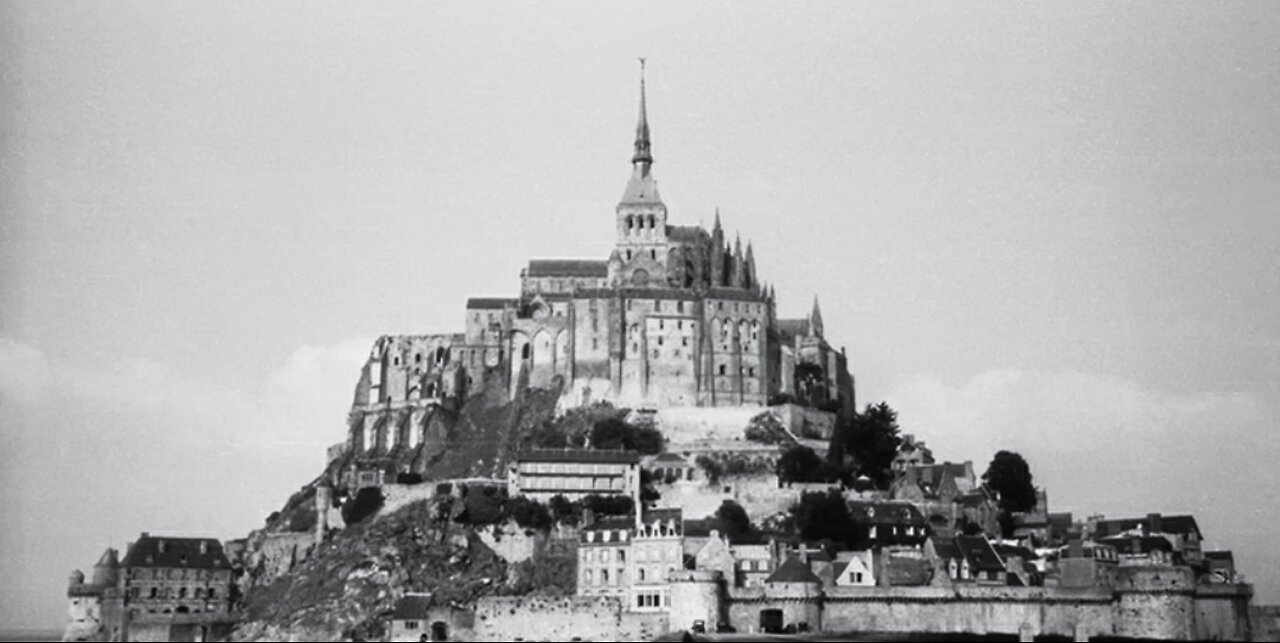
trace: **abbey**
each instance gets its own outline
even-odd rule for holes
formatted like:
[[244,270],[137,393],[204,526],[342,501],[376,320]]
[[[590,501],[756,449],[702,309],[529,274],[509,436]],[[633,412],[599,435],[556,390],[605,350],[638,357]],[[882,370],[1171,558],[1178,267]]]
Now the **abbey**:
[[[840,412],[853,412],[854,386],[843,351],[835,351],[826,340],[816,296],[808,317],[779,320],[774,289],[761,280],[752,244],[727,239],[717,211],[713,229],[672,223],[652,171],[654,165],[642,74],[631,174],[612,218],[617,244],[605,259],[533,259],[521,273],[520,295],[507,298],[473,298],[467,301],[464,333],[437,335],[389,336],[378,339],[357,390],[356,408],[418,407],[468,397],[480,387],[501,386],[509,395],[523,388],[561,387],[564,405],[580,405],[602,400],[638,408],[760,406],[783,400]],[[400,437],[412,444],[412,434],[381,436],[353,420],[351,448],[394,447]]]

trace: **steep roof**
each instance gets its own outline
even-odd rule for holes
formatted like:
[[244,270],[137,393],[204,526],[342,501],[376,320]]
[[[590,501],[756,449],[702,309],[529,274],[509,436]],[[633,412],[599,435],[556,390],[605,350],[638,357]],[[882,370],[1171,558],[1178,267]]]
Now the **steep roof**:
[[669,225],[666,230],[669,240],[687,242],[695,242],[708,235],[700,226],[683,226]]
[[393,615],[393,620],[424,620],[428,619],[431,599],[431,595],[423,593],[411,593],[404,596],[397,601]]
[[574,449],[535,449],[523,453],[517,456],[517,461],[524,462],[579,463],[616,463],[632,464],[640,462],[640,455],[634,451],[611,450]]
[[923,526],[927,524],[927,520],[915,505],[903,502],[864,501],[857,500],[848,502],[850,515],[861,522],[877,524],[903,524],[917,526]]
[[982,571],[1001,571],[1005,570],[1005,565],[988,540],[982,536],[956,536],[956,545],[969,561],[971,569]]
[[817,584],[822,581],[796,556],[791,556],[766,579],[766,583],[810,583]]
[[608,276],[608,268],[607,261],[586,259],[531,259],[525,276],[532,277],[588,277],[603,278]]
[[230,569],[231,565],[225,555],[220,541],[210,538],[181,538],[152,536],[144,532],[139,539],[129,549],[122,563],[124,567],[179,567],[197,569]]

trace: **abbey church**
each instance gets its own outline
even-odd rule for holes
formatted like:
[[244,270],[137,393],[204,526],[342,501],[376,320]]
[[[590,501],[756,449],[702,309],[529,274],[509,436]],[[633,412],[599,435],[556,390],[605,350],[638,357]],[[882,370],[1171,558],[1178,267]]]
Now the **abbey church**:
[[[564,407],[603,401],[633,408],[763,406],[782,400],[844,413],[854,412],[854,385],[845,354],[827,344],[816,296],[807,318],[778,319],[775,291],[760,278],[752,244],[727,240],[717,211],[713,229],[672,223],[653,174],[654,163],[642,75],[631,173],[614,214],[615,249],[604,259],[532,259],[521,272],[520,295],[508,298],[473,298],[467,301],[463,334],[386,336],[376,342],[357,389],[354,411],[419,407],[464,399],[483,387],[501,386],[508,396],[522,389],[560,387]],[[386,435],[354,417],[349,447],[357,451],[415,441],[412,435]]]

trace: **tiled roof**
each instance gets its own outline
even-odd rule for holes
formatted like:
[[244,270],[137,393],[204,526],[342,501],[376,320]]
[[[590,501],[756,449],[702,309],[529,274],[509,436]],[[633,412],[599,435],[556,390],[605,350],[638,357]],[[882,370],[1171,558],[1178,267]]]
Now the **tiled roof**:
[[821,583],[820,579],[797,557],[791,555],[779,568],[766,578],[766,583]]
[[483,297],[474,297],[467,300],[466,307],[469,310],[489,310],[502,309],[506,307],[517,307],[520,300],[513,298]]
[[173,567],[197,569],[230,569],[231,566],[224,553],[220,541],[210,538],[179,538],[151,536],[145,533],[129,549],[122,564],[126,567]]
[[529,261],[526,277],[587,277],[604,278],[608,276],[608,268],[607,261],[582,259],[534,259]]
[[431,599],[431,595],[415,593],[405,595],[396,602],[392,620],[424,620],[428,619]]
[[519,462],[539,462],[604,463],[618,463],[631,464],[638,463],[641,457],[637,452],[617,450],[567,449],[538,449],[525,452],[516,457]]

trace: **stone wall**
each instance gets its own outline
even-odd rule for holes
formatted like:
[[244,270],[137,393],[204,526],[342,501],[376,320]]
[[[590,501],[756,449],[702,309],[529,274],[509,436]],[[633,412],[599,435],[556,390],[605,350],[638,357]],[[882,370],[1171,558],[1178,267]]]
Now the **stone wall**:
[[677,482],[670,484],[658,485],[657,489],[661,495],[657,505],[667,507],[681,507],[686,518],[701,518],[715,513],[723,501],[731,500],[742,506],[750,516],[761,518],[785,512],[793,505],[799,502],[801,495],[806,492],[824,492],[832,486],[825,483],[790,483],[779,486],[776,474],[755,474],[738,476],[724,476],[715,484],[698,480]]
[[834,413],[792,403],[788,403],[769,407],[770,412],[774,413],[791,432],[798,437],[826,441],[830,440],[834,431],[836,417]]
[[763,408],[756,406],[747,407],[700,407],[662,408],[658,410],[655,420],[656,425],[663,433],[670,445],[701,442],[706,440],[727,441],[743,441],[745,429],[752,418],[762,412]]
[[1259,606],[1255,605],[1249,607],[1249,612],[1252,641],[1280,641],[1280,605],[1273,605]]
[[549,640],[619,641],[638,641],[651,640],[668,630],[668,618],[666,614],[639,614],[624,611],[621,601],[614,597],[487,597],[476,601],[474,631],[458,633],[459,640],[492,641]]

